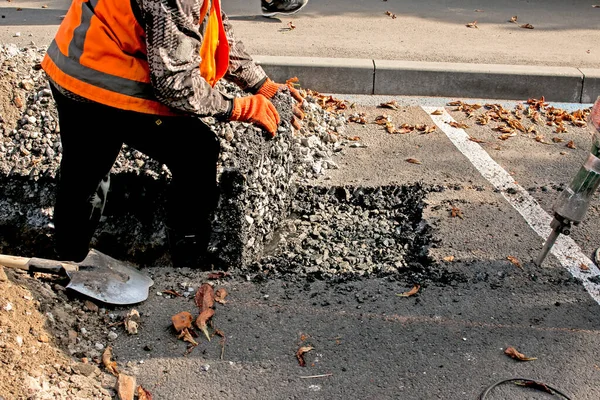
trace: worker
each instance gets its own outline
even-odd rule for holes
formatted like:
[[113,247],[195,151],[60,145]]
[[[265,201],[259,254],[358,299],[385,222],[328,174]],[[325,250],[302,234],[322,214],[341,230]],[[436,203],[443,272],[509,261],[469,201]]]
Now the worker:
[[264,17],[271,17],[280,14],[288,15],[295,14],[308,4],[308,0],[261,0],[261,6]]
[[[216,166],[220,148],[215,134],[200,118],[210,116],[222,121],[243,121],[252,123],[274,136],[281,119],[270,98],[287,85],[273,82],[254,61],[234,35],[231,25],[218,0],[74,0],[71,5],[44,57],[42,66],[48,76],[58,112],[62,150],[53,220],[57,255],[60,259],[78,262],[85,257],[106,202],[110,182],[109,173],[124,144],[167,166],[171,173],[168,197],[167,235],[174,264],[178,266],[200,266],[210,236],[210,217],[218,201]],[[234,83],[251,95],[233,98],[214,88],[221,78]],[[293,123],[298,127],[303,112],[296,106]],[[299,103],[303,97],[292,87],[288,89]]]

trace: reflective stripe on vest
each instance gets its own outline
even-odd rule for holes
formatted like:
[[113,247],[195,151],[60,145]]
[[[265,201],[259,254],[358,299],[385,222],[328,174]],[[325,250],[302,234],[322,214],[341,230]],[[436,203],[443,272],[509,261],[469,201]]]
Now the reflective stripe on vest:
[[146,57],[145,36],[144,30],[138,23],[128,0],[74,0],[67,14],[45,56],[42,66],[51,79],[60,86],[78,95],[96,102],[121,109],[161,115],[180,115],[176,111],[158,101],[153,91]]

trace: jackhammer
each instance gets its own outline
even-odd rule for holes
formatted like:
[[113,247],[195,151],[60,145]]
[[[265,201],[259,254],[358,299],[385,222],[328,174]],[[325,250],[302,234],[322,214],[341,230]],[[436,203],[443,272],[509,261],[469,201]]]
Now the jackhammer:
[[560,234],[567,235],[571,234],[571,225],[577,226],[583,219],[589,207],[592,197],[600,183],[600,97],[598,97],[592,108],[588,123],[589,129],[593,130],[592,147],[591,151],[587,159],[583,164],[575,177],[567,188],[561,192],[553,206],[554,217],[550,225],[552,231],[547,239],[541,252],[535,262],[536,266],[540,266],[555,243]]

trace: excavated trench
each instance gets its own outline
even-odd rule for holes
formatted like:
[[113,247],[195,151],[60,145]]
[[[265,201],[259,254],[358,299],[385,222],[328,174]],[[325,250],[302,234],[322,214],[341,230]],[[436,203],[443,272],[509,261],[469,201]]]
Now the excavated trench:
[[[413,282],[439,281],[443,278],[432,266],[428,251],[433,242],[433,230],[423,219],[424,200],[431,188],[418,183],[412,185],[373,187],[346,187],[298,186],[286,217],[272,233],[260,251],[240,263],[227,263],[225,258],[215,257],[214,269],[224,269],[261,280],[277,277],[292,280],[342,280],[376,276],[385,276]],[[118,259],[126,260],[141,266],[167,265],[170,261],[164,227],[165,213],[163,207],[168,180],[123,173],[113,176],[106,209],[92,246]],[[53,228],[51,223],[52,207],[55,185],[54,178],[42,177],[36,181],[4,178],[0,184],[4,189],[5,196],[0,200],[0,213],[10,213],[13,217],[0,219],[11,223],[0,224],[0,252],[7,254],[31,255],[47,258],[55,258],[52,245]]]

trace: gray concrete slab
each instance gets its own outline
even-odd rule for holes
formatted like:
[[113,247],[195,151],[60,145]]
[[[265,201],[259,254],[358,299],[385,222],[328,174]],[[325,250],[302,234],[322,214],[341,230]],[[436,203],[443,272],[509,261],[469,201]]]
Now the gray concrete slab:
[[361,94],[372,94],[373,89],[374,69],[373,61],[368,59],[348,59],[313,57],[290,57],[268,56],[255,56],[256,60],[275,81],[283,82],[292,77],[298,77],[303,87],[322,92],[339,92],[342,87],[346,93]]
[[584,76],[584,84],[582,96],[582,102],[586,102],[593,103],[597,98],[600,94],[600,69],[580,68],[580,70]]
[[583,85],[583,75],[577,68],[484,64],[442,63],[384,60],[375,60],[375,85],[374,92],[381,95],[402,94],[417,96],[452,96],[473,98],[486,97],[501,99],[526,99],[532,97],[538,98],[542,96],[551,101],[580,102]]

